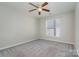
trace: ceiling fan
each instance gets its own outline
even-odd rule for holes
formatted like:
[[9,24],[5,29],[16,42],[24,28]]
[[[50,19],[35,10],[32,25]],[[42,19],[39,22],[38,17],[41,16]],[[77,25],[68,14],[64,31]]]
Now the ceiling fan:
[[29,4],[37,8],[30,10],[28,11],[31,12],[37,10],[38,10],[38,15],[41,15],[42,10],[43,11],[49,12],[51,11],[46,8],[44,8],[47,4],[48,6],[48,2],[44,2],[42,5],[38,6],[34,5],[35,4],[29,3]]

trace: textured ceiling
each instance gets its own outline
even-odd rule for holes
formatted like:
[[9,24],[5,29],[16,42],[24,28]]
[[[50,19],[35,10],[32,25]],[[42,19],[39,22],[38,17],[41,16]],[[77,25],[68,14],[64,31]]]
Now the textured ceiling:
[[[16,8],[18,10],[23,13],[26,13],[33,17],[39,17],[46,16],[47,14],[47,16],[51,14],[53,15],[57,14],[64,13],[74,10],[75,10],[75,8],[76,2],[48,2],[48,6],[47,6],[50,11],[49,13],[44,11],[43,11],[41,15],[38,15],[37,11],[34,11],[30,13],[27,11],[30,10],[34,8],[36,8],[28,4],[28,2],[6,2],[4,3],[0,3],[0,6],[8,6],[12,8]],[[36,5],[40,5],[44,2],[31,2]]]

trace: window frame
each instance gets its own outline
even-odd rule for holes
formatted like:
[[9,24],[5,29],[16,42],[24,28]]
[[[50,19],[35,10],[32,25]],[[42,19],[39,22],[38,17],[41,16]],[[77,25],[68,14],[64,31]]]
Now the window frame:
[[[56,18],[52,18],[50,19],[46,19],[46,23],[45,21],[46,25],[45,24],[46,28],[46,36],[53,37],[58,37],[57,34],[56,30],[57,28],[56,26],[57,24],[56,20],[57,22]],[[47,28],[48,30],[47,25],[48,27],[47,22],[49,20],[54,20],[53,24],[54,22],[54,29],[53,27],[54,33],[53,32],[54,36],[53,34],[52,36],[47,34]]]

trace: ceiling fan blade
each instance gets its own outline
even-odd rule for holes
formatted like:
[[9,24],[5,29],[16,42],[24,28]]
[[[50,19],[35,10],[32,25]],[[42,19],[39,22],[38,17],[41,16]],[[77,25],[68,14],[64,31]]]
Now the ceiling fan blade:
[[28,11],[31,12],[37,9],[33,9]]
[[43,11],[50,12],[50,10],[46,9],[42,9]]
[[39,15],[41,15],[41,12],[38,12]]
[[31,5],[37,8],[39,8],[39,7],[31,3],[28,3]]
[[42,4],[42,7],[46,6],[48,3],[49,2],[46,2]]

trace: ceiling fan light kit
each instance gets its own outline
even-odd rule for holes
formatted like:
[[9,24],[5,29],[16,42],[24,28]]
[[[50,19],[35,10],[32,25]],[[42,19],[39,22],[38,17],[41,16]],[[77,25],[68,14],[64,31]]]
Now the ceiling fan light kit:
[[31,3],[28,3],[31,5],[37,8],[35,9],[29,10],[29,12],[31,12],[37,10],[38,10],[38,15],[41,15],[42,10],[43,11],[49,12],[51,11],[46,8],[44,8],[47,4],[48,6],[48,2],[46,2],[41,5],[42,6],[37,6]]
[[38,12],[39,10],[41,13],[42,9],[43,8],[38,8]]

